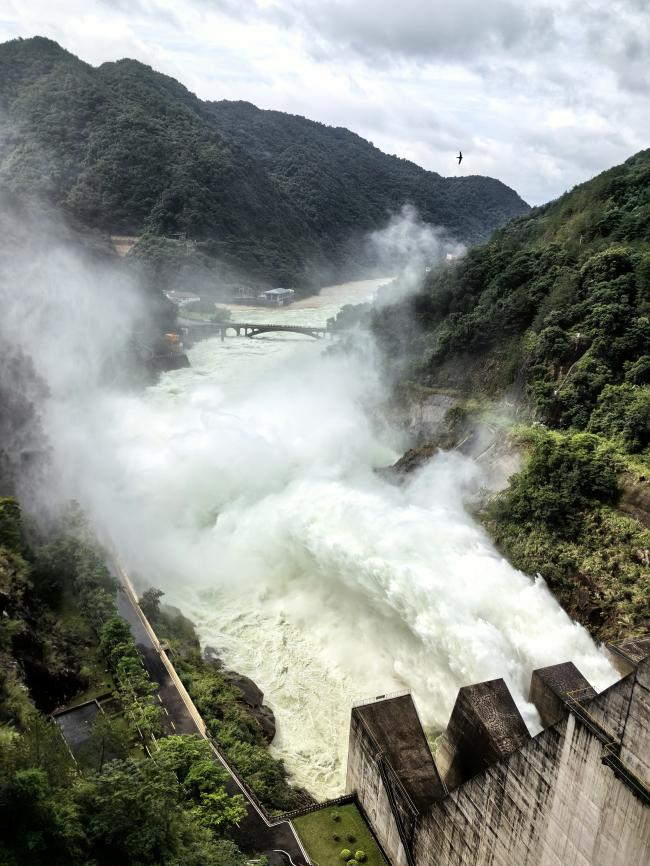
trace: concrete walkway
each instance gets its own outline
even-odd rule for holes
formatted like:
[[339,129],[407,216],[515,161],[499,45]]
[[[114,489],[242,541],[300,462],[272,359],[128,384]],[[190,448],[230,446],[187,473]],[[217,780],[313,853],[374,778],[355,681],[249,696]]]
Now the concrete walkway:
[[[161,651],[150,634],[142,614],[126,587],[118,592],[117,605],[119,613],[129,624],[144,666],[152,680],[159,685],[157,696],[163,711],[163,728],[167,734],[194,734],[204,737],[204,731],[195,717],[161,657]],[[273,866],[297,866],[309,866],[309,861],[298,842],[292,826],[286,821],[270,824],[261,813],[213,747],[215,759],[219,760],[229,774],[226,788],[230,794],[243,794],[247,802],[247,815],[233,833],[233,839],[242,851],[249,856],[265,854]],[[115,573],[123,586],[124,578],[122,569],[116,568]]]

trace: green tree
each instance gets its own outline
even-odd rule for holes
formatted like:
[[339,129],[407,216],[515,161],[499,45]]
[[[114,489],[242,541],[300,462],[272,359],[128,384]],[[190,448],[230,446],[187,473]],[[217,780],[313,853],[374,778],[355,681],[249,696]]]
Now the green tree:
[[92,724],[90,732],[91,758],[92,766],[101,772],[107,760],[123,759],[127,756],[130,743],[130,737],[122,724],[116,719],[112,718],[103,712],[99,712]]
[[16,500],[10,497],[0,498],[0,547],[5,547],[12,551],[21,552],[22,548],[22,539],[21,516],[20,508]]
[[583,512],[594,504],[615,502],[618,494],[615,462],[596,436],[587,434],[559,435],[539,433],[529,454],[524,469],[510,479],[510,487],[500,495],[490,509],[498,520],[528,525],[541,523],[552,528],[560,534],[572,534],[581,524]]
[[0,780],[0,813],[2,817],[2,832],[0,836],[0,862],[11,864],[28,864],[32,866],[65,866],[79,862],[85,843],[85,834],[75,805],[65,796],[61,796],[52,788],[44,771],[38,768],[18,769],[10,776]]
[[160,613],[160,600],[164,594],[161,590],[151,587],[145,591],[139,600],[139,605],[145,616],[150,622],[155,623]]
[[628,383],[617,385],[606,385],[598,398],[598,403],[591,416],[589,426],[592,431],[599,432],[611,437],[618,437],[630,452],[641,452],[650,447],[650,386],[642,387]]
[[163,863],[175,851],[177,824],[182,818],[178,785],[174,775],[150,761],[135,762],[128,760],[111,762],[99,773],[92,777],[81,793],[80,804],[85,825],[99,864],[111,866],[116,863]]
[[218,835],[222,835],[227,830],[239,824],[247,814],[246,802],[243,796],[239,794],[231,796],[222,788],[210,792],[201,794],[199,804],[192,809],[192,813],[197,819],[201,825],[206,827]]

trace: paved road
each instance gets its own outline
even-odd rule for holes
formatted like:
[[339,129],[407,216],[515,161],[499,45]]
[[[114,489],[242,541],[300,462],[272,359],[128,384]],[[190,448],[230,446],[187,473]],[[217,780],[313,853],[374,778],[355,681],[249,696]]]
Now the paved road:
[[[160,685],[157,694],[163,710],[163,728],[167,734],[200,734],[199,729],[162,660],[129,595],[122,588],[118,593],[118,612],[129,624],[144,665],[152,680]],[[269,826],[230,773],[226,787],[230,794],[243,793],[247,800],[247,815],[233,834],[233,838],[243,852],[249,855],[266,855],[273,866],[288,866],[291,860],[295,866],[309,866],[297,842],[290,824],[286,821]]]

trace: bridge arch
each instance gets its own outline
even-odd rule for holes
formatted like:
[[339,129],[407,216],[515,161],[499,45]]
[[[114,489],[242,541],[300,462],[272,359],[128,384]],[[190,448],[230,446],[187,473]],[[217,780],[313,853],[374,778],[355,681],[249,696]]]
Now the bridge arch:
[[317,339],[320,339],[327,336],[329,332],[327,328],[274,323],[240,323],[226,322],[222,327],[224,332],[234,331],[237,336],[246,336],[251,338],[261,334],[278,332],[291,333],[297,333]]

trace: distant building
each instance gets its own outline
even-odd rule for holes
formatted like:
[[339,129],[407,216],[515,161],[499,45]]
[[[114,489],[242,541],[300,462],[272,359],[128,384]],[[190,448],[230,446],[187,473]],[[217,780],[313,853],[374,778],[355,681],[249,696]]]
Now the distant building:
[[194,293],[184,292],[180,292],[175,290],[165,291],[164,293],[167,298],[179,307],[183,307],[188,304],[200,301],[200,297]]
[[257,298],[267,304],[281,306],[289,304],[295,299],[295,290],[279,287],[262,292]]

